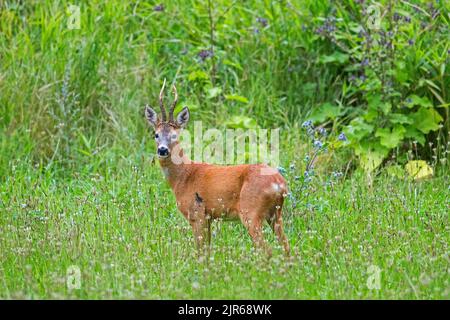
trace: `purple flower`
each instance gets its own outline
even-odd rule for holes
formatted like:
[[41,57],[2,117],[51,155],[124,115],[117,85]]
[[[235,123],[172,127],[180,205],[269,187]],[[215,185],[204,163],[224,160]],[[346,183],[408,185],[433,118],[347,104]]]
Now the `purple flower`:
[[408,43],[411,47],[412,46],[414,45],[414,40],[410,39],[409,38]]
[[209,50],[203,50],[198,53],[198,57],[203,61],[204,61],[208,58],[213,56],[213,53]]
[[347,141],[347,138],[344,133],[340,133],[338,137],[339,142],[340,141],[344,141],[343,142]]
[[366,58],[362,60],[364,61],[361,62],[361,66],[363,66],[364,67],[369,65],[369,60],[370,59]]
[[406,17],[405,15],[404,20],[406,23],[410,23],[411,21],[411,17],[407,16]]
[[153,8],[154,11],[157,12],[163,12],[165,9],[164,5],[162,4],[158,5],[155,5]]
[[393,16],[393,20],[396,22],[400,20],[401,18],[401,17],[396,11]]
[[264,18],[259,17],[255,20],[263,26],[261,27],[266,27],[268,24],[268,20]]

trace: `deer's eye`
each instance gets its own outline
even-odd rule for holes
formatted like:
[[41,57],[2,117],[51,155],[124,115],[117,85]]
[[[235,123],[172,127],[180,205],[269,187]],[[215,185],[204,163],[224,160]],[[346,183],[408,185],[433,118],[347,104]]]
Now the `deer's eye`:
[[175,140],[177,138],[177,134],[172,134],[172,138],[171,136],[172,140]]
[[155,133],[155,139],[158,139],[159,138],[159,134],[157,133]]

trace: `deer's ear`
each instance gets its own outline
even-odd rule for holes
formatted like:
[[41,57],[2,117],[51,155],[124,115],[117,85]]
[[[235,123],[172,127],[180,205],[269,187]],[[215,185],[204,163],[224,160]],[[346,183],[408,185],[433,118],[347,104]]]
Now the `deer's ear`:
[[177,116],[177,123],[180,127],[184,128],[187,124],[189,120],[190,116],[189,110],[187,106],[185,106],[179,113]]
[[158,121],[158,117],[156,112],[150,107],[147,105],[145,108],[145,116],[150,124],[154,127],[156,127]]

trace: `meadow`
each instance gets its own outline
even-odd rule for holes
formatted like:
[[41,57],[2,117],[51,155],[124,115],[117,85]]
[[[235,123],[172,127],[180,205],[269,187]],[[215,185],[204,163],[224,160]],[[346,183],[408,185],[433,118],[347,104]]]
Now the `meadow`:
[[[6,1],[0,2],[0,299],[446,299],[450,293],[449,227],[450,197],[449,171],[450,129],[448,118],[450,83],[449,4],[444,1],[380,1],[374,8],[369,1],[181,1]],[[190,226],[176,208],[176,201],[156,160],[153,134],[143,115],[145,103],[156,107],[163,78],[177,85],[181,105],[190,107],[192,121],[202,121],[204,128],[280,129],[279,168],[291,188],[284,209],[284,226],[293,254],[286,258],[267,225],[264,232],[274,252],[270,259],[256,250],[241,222],[215,221],[210,256],[197,256]],[[361,29],[379,9],[381,23],[375,34]],[[407,166],[421,159],[419,171]],[[383,45],[365,46],[373,38]]]

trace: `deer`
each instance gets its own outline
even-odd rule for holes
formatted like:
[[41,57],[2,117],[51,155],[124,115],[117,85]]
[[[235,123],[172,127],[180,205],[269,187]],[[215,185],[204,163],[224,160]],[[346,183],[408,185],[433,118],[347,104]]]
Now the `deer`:
[[285,254],[289,256],[290,249],[288,240],[283,229],[282,209],[284,200],[287,194],[287,185],[285,179],[277,170],[270,167],[266,164],[254,164],[220,165],[191,161],[184,153],[179,140],[181,131],[185,129],[190,118],[189,108],[185,105],[174,119],[174,112],[178,99],[178,93],[174,83],[172,87],[174,98],[167,117],[163,98],[166,81],[165,79],[159,95],[160,118],[154,109],[147,104],[145,108],[145,117],[153,128],[158,160],[163,173],[175,196],[177,207],[192,227],[195,243],[198,249],[209,247],[211,242],[211,222],[216,219],[231,220],[240,220],[248,232],[256,248],[261,249],[271,256],[271,250],[265,242],[263,234],[263,225],[265,220],[269,224],[277,239],[284,249]]

